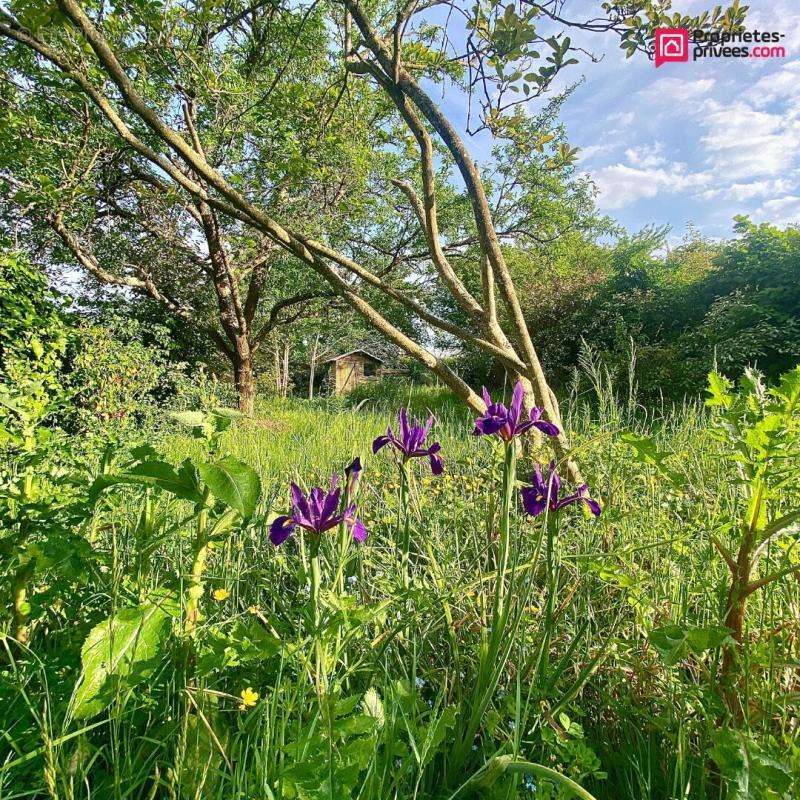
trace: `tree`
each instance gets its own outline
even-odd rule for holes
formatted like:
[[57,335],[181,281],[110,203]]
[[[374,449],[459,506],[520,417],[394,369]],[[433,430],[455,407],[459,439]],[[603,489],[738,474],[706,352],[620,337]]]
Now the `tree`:
[[[231,366],[242,411],[251,412],[255,390],[253,372],[256,353],[277,328],[315,311],[315,300],[331,296],[325,283],[299,278],[296,263],[259,232],[222,217],[202,199],[175,193],[162,175],[109,137],[86,102],[75,102],[74,96],[31,96],[21,87],[6,99],[3,127],[13,145],[0,158],[0,182],[6,186],[3,219],[20,235],[37,247],[52,265],[76,261],[101,284],[145,297],[210,339]],[[326,198],[318,185],[310,185],[299,198],[280,197],[283,204],[304,202],[304,210],[323,216]],[[187,101],[183,110],[187,126],[193,127],[194,105]],[[228,116],[221,116],[208,125],[215,135]],[[345,194],[348,187],[344,180],[339,189]],[[267,162],[254,174],[262,174]]]
[[[341,109],[342,99],[354,93],[369,97],[371,108],[387,102],[394,117],[370,115],[367,135],[354,139],[384,156],[362,173],[386,223],[366,246],[374,257],[360,261],[359,210],[339,201],[338,224],[322,228],[267,203],[247,171],[235,173],[206,156],[203,122],[220,101],[213,89],[214,68],[230,59],[261,65],[270,33],[260,16],[281,20],[301,13],[269,3],[214,7],[197,16],[178,4],[87,12],[76,0],[58,0],[57,9],[27,2],[17,9],[18,19],[4,13],[0,34],[36,54],[39,71],[28,79],[67,82],[87,97],[120,139],[177,189],[213,210],[260,232],[320,276],[379,332],[432,370],[476,411],[484,408],[480,396],[424,343],[402,332],[364,293],[367,286],[429,326],[486,352],[524,382],[527,407],[540,404],[548,417],[562,428],[557,401],[546,379],[503,249],[503,234],[494,220],[503,216],[504,197],[493,197],[491,183],[482,175],[456,125],[434,100],[429,87],[439,82],[459,87],[477,104],[478,126],[506,138],[514,135],[520,115],[503,115],[519,103],[508,95],[537,96],[547,89],[558,72],[573,63],[576,50],[565,32],[570,26],[599,27],[561,17],[562,3],[522,4],[519,14],[513,5],[442,3],[461,27],[456,34],[427,18],[428,4],[383,5],[369,9],[357,0],[310,5],[300,16],[316,20],[322,45],[338,78],[328,91],[311,99],[316,117],[328,120]],[[454,268],[440,221],[440,197],[453,191],[448,169],[455,169],[469,203],[471,238],[480,256],[481,292],[477,298]],[[424,240],[423,260],[470,320],[467,328],[436,313],[401,278],[411,274],[404,215],[410,212],[419,227],[410,241]],[[625,7],[603,5],[603,29],[618,32],[626,49],[645,49],[656,25],[676,22],[659,4],[641,0]],[[744,15],[736,2],[730,10],[676,21],[694,28],[736,27]],[[373,267],[386,227],[397,232],[389,263]],[[540,13],[562,28],[554,37],[536,28]],[[419,175],[414,185],[402,174],[412,155]],[[553,442],[563,458],[570,445],[563,431]],[[190,103],[201,112],[179,119],[175,110]],[[347,136],[365,132],[363,122],[348,120]],[[301,174],[285,176],[292,188],[308,180]],[[502,327],[497,304],[504,305],[509,325]],[[387,177],[395,191],[391,196],[381,184]],[[578,479],[577,467],[570,462],[569,471]],[[243,148],[254,141],[243,135]],[[392,177],[391,166],[402,168]]]

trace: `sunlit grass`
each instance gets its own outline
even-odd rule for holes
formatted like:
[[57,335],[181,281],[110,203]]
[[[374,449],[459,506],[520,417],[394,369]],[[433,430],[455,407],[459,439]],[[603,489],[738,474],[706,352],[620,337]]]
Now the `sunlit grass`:
[[[398,472],[389,452],[371,453],[372,438],[385,431],[408,390],[382,386],[363,396],[340,401],[264,401],[256,417],[236,424],[224,434],[220,449],[257,468],[264,486],[256,524],[214,546],[209,557],[200,624],[200,668],[213,653],[215,667],[196,679],[215,699],[229,764],[209,755],[212,775],[203,782],[203,797],[278,797],[275,778],[291,759],[291,741],[308,736],[316,702],[311,684],[287,654],[250,660],[225,655],[235,625],[253,623],[303,646],[307,589],[297,537],[278,550],[266,540],[270,516],[288,509],[288,480],[324,485],[357,454],[364,462],[359,511],[371,534],[366,546],[357,550],[347,591],[359,622],[351,640],[346,623],[328,643],[333,648],[346,641],[342,691],[360,695],[374,689],[399,732],[408,727],[394,759],[386,743],[372,755],[357,797],[377,800],[398,785],[421,799],[435,798],[447,759],[420,766],[406,742],[422,736],[445,706],[466,715],[490,601],[492,570],[487,558],[495,536],[502,450],[496,443],[471,437],[471,416],[442,389],[426,388],[411,398],[418,414],[435,409],[446,470],[440,478],[416,463],[413,499],[417,578],[410,597],[399,595],[396,545]],[[648,641],[649,630],[667,623],[699,625],[718,621],[728,573],[709,542],[709,532],[720,519],[732,518],[738,499],[729,468],[707,431],[704,410],[695,402],[647,414],[607,396],[574,398],[565,417],[585,475],[606,508],[597,522],[577,512],[563,516],[557,542],[563,571],[546,673],[537,670],[535,655],[542,639],[546,590],[538,549],[542,522],[515,515],[512,532],[519,549],[519,591],[527,593],[518,624],[510,633],[510,655],[475,747],[488,754],[512,753],[557,769],[581,781],[600,799],[703,797],[709,777],[706,751],[721,712],[707,692],[715,662],[666,669]],[[183,699],[179,678],[164,670],[162,694],[173,710],[144,699],[125,698],[109,712],[117,738],[101,746],[95,757],[138,793],[152,784],[153,764],[178,764],[185,735],[166,721]],[[799,583],[789,580],[753,598],[747,656],[759,665],[747,689],[761,710],[750,722],[759,735],[789,729],[791,670],[777,663],[792,649],[779,625],[794,618],[800,601]],[[139,507],[132,492],[108,501],[101,536],[115,570],[104,592],[91,598],[94,609],[124,604],[142,590],[130,577]],[[690,502],[637,463],[620,437],[624,430],[646,432],[681,455],[680,469],[691,479],[697,500]],[[149,563],[148,587],[187,570],[188,534],[183,531],[158,544]],[[161,445],[170,462],[201,455],[202,445],[166,421]],[[42,662],[57,658],[58,638],[69,635],[69,597],[54,635],[37,642]],[[328,591],[336,560],[332,537],[323,544],[323,571]],[[66,745],[56,761],[64,786],[75,750]],[[96,796],[122,796],[87,763],[86,770],[103,787]],[[180,518],[180,502],[163,500],[158,508],[170,521]],[[65,668],[64,685],[48,691],[67,696],[76,673]],[[532,796],[520,779],[501,797]],[[258,692],[260,700],[242,709],[242,692]],[[525,481],[532,462],[523,458],[518,475]],[[24,797],[24,789],[14,783],[8,797]],[[798,501],[787,492],[787,506]]]

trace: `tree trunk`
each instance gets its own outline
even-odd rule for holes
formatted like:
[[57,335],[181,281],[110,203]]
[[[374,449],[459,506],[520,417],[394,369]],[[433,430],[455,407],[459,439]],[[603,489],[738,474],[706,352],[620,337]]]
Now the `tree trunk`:
[[273,351],[274,368],[276,395],[281,396],[282,381],[281,380],[281,370],[280,351],[278,342],[276,341]]
[[310,372],[308,390],[308,399],[313,401],[314,393],[314,384],[319,341],[320,337],[318,332],[314,337],[310,355]]
[[238,337],[232,357],[236,390],[237,394],[239,411],[248,416],[252,416],[254,410],[255,388],[255,381],[253,372],[252,351],[248,342],[244,337]]
[[284,399],[288,396],[289,378],[289,368],[290,346],[288,335],[284,343],[282,373],[282,386],[281,395]]

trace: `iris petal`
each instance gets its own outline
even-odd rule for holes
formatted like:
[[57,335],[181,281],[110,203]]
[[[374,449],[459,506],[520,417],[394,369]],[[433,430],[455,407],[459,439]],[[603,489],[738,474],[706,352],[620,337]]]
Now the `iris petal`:
[[293,532],[295,527],[295,522],[291,517],[283,515],[276,518],[271,525],[269,537],[273,545],[278,546],[282,544]]
[[532,516],[537,516],[543,512],[547,505],[547,501],[546,497],[539,489],[539,487],[531,486],[533,487],[525,487],[521,489],[521,494],[523,506],[526,513]]
[[328,519],[335,513],[339,505],[341,490],[337,488],[325,497],[320,518],[320,523],[323,525],[327,524]]
[[521,380],[518,379],[513,390],[511,403],[509,408],[508,419],[512,429],[515,427],[519,420],[521,415],[522,404],[524,396],[524,389]]
[[360,543],[365,542],[368,534],[366,528],[360,519],[355,518],[351,528],[352,535],[354,540]]
[[391,441],[388,435],[378,436],[373,442],[372,447],[373,454],[377,453],[380,449],[387,445]]
[[558,436],[560,432],[558,427],[549,421],[543,420],[538,420],[530,423],[535,427],[547,435],[553,437]]

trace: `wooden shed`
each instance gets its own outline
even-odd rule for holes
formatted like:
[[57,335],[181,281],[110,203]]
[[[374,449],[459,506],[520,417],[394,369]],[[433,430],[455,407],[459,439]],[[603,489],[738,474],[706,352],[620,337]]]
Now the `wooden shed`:
[[346,394],[360,384],[374,380],[382,375],[382,368],[384,361],[364,350],[357,349],[331,358],[326,361],[329,366],[329,383],[332,393],[336,395]]

